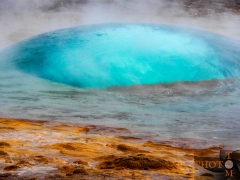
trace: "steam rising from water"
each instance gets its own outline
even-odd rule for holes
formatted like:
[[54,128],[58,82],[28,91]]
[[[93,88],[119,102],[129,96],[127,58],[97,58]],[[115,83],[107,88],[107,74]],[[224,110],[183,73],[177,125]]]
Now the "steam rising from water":
[[16,42],[30,37],[36,35],[58,29],[88,24],[127,22],[132,22],[164,24],[171,24],[196,28],[210,31],[226,35],[240,39],[239,23],[240,17],[235,13],[228,11],[223,12],[224,8],[222,3],[212,1],[209,3],[204,1],[196,2],[199,6],[191,7],[184,1],[170,0],[86,0],[40,0],[42,1],[36,0],[0,0],[0,34],[0,49],[8,46]]

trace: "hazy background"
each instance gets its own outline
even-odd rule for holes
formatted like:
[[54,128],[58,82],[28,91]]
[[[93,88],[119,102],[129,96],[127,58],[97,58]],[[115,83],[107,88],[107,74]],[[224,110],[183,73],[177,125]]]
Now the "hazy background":
[[134,22],[157,23],[173,24],[208,30],[240,39],[240,0],[210,0],[206,1],[198,0],[0,0],[0,49],[4,48],[16,42],[38,34],[53,30],[86,24],[125,22]]

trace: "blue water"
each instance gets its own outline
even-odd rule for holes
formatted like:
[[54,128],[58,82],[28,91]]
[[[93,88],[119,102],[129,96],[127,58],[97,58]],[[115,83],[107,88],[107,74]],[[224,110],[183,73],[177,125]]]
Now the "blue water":
[[[126,86],[138,84],[145,84],[168,83],[187,81],[194,82],[204,80],[222,79],[236,77],[240,76],[239,51],[240,47],[239,42],[211,33],[196,30],[164,25],[130,24],[108,24],[106,25],[84,26],[55,31],[34,37],[21,42],[11,47],[9,50],[10,55],[6,56],[7,61],[12,61],[14,66],[20,70],[27,73],[53,81],[84,88],[88,87],[99,88],[103,88],[111,86]],[[224,47],[228,47],[227,52]]]
[[186,138],[195,138],[209,140],[222,144],[240,148],[240,110],[240,84],[239,80],[240,66],[240,42],[230,38],[213,33],[175,26],[140,24],[107,24],[103,25],[82,26],[46,33],[20,42],[0,52],[0,117],[22,118],[29,119],[72,121],[89,124],[100,124],[117,127],[127,127],[136,135],[143,134],[153,137],[158,140],[166,140],[173,137]]

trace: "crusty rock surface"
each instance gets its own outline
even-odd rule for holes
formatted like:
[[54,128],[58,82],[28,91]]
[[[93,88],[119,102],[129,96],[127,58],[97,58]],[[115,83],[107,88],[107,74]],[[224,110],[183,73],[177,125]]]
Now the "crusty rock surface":
[[[211,147],[202,150],[196,149],[190,146],[182,146],[182,140],[185,144],[189,143],[193,145],[194,139],[183,139],[173,138],[175,143],[169,142],[155,142],[145,139],[135,137],[131,137],[131,132],[124,128],[119,128],[99,126],[85,125],[74,123],[65,124],[61,122],[35,121],[26,120],[4,119],[0,119],[0,127],[5,127],[3,131],[0,130],[1,141],[0,152],[0,180],[14,180],[63,179],[95,179],[93,180],[107,179],[192,179],[195,171],[193,161],[194,155],[201,159],[205,158],[200,156],[216,155],[222,147]],[[203,173],[198,176],[198,179],[210,177]],[[198,144],[201,142],[194,142]]]

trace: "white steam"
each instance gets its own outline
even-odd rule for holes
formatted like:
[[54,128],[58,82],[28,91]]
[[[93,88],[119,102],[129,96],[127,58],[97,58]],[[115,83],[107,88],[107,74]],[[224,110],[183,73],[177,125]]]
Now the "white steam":
[[[35,35],[53,30],[86,24],[110,23],[125,22],[136,22],[164,24],[171,24],[185,26],[210,31],[240,39],[240,15],[232,11],[228,11],[221,13],[214,11],[217,9],[221,9],[222,3],[215,3],[214,6],[207,5],[208,1],[205,1],[205,7],[199,6],[199,8],[191,8],[191,3],[188,7],[185,3],[174,0],[16,0],[0,0],[0,50],[12,44]],[[185,7],[189,8],[187,11]]]

